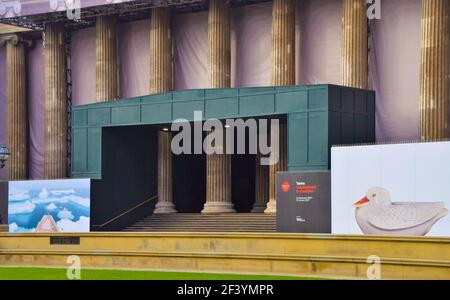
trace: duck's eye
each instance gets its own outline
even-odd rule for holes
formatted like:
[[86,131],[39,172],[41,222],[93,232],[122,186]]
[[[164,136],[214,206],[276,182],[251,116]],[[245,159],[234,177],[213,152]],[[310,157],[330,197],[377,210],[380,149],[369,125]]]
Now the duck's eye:
[[376,194],[373,194],[372,197],[376,197]]

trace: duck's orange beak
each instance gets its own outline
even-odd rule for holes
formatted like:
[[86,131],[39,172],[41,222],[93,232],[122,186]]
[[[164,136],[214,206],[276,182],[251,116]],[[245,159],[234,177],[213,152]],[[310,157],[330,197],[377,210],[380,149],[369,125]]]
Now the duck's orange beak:
[[366,205],[368,203],[369,203],[370,200],[366,197],[365,197],[360,200],[354,203],[353,206],[353,207],[357,208],[355,207],[360,207]]

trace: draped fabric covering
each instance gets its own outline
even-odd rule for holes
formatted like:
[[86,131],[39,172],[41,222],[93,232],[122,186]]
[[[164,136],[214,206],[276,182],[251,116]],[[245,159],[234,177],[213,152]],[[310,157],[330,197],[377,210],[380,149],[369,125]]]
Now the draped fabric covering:
[[118,28],[119,39],[120,39],[118,51],[120,69],[119,74],[120,89],[119,92],[121,98],[127,98],[144,95],[148,94],[149,88],[149,52],[150,47],[149,42],[150,38],[149,31],[149,24],[148,20],[141,20],[141,21],[121,23]]
[[208,83],[207,80],[208,30],[208,12],[199,12],[197,13],[175,15],[173,18],[173,30],[174,58],[174,87],[176,90],[183,89],[206,88]]
[[95,27],[91,28],[83,29],[72,34],[71,45],[71,63],[72,87],[72,104],[75,106],[92,103],[96,101],[95,65],[96,61],[96,32]]
[[27,50],[27,88],[29,140],[29,156],[28,163],[29,177],[32,179],[39,179],[44,177],[44,158],[45,136],[45,121],[44,117],[45,111],[44,99],[45,95],[45,78],[43,75],[45,72],[44,50],[42,40],[38,40],[33,43],[33,47]]
[[377,94],[376,132],[378,141],[394,141],[415,140],[419,139],[419,83],[420,59],[421,0],[382,0],[382,20],[372,21],[371,28],[369,63],[369,82]]
[[[377,93],[377,141],[418,139],[419,95],[420,38],[421,0],[382,0],[382,19],[370,22],[369,81],[371,86]],[[297,5],[296,38],[296,84],[340,83],[341,44],[341,12],[342,0],[299,0]],[[271,18],[272,2],[253,5],[233,8],[231,16],[232,87],[271,85]],[[174,89],[207,88],[207,60],[208,14],[204,12],[173,14],[172,21],[174,75]],[[149,24],[148,19],[118,24],[118,50],[120,93],[121,98],[133,97],[147,94],[149,85]],[[44,54],[41,41],[36,41],[27,54],[30,150],[29,172],[31,178],[43,178],[44,126]],[[86,28],[73,33],[71,43],[72,105],[95,103],[95,28]],[[0,143],[6,144],[6,48],[0,48]]]
[[296,50],[301,55],[297,55],[297,64],[300,68],[296,82],[299,84],[316,84],[321,83],[340,84],[341,44],[341,28],[342,6],[342,0],[304,0],[297,3],[297,35],[298,45]]

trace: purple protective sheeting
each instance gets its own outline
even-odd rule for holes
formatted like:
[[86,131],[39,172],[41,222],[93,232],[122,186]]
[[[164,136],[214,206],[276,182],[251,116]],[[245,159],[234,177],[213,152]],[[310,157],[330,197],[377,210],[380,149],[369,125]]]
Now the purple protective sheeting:
[[372,35],[370,39],[371,49],[369,56],[369,73],[371,88],[377,92],[376,110],[376,127],[377,141],[391,141],[414,140],[419,138],[419,82],[420,62],[421,0],[382,0],[382,16],[381,20],[372,21],[371,29]]
[[297,72],[296,84],[317,84],[322,83],[339,84],[340,80],[341,46],[341,28],[342,0],[303,0],[298,2],[297,7],[297,48],[297,65],[301,67]]
[[174,87],[176,90],[185,89],[206,88],[208,86],[207,65],[208,43],[208,16],[207,12],[200,12],[188,14],[179,14],[174,17],[173,22],[174,63]]
[[29,156],[28,160],[29,174],[30,179],[44,179],[44,159],[45,137],[45,75],[45,61],[44,50],[42,40],[35,40],[33,44],[32,48],[27,49],[27,82],[29,133]]
[[71,65],[72,87],[72,105],[75,106],[93,103],[96,101],[96,91],[95,93],[96,85],[95,71],[96,57],[96,36],[95,27],[90,27],[92,28],[83,29],[76,32],[72,35],[71,48]]
[[231,41],[232,57],[232,85],[236,87],[261,86],[266,86],[271,84],[271,33],[272,3],[269,2],[260,4],[240,7],[232,9]]
[[[5,145],[7,137],[6,138],[7,124],[7,107],[6,96],[7,78],[6,55],[6,47],[0,47],[0,145]],[[5,170],[0,168],[0,180],[5,179]]]
[[149,38],[149,20],[140,20],[142,21],[137,21],[122,23],[119,26],[119,48],[118,50],[120,70],[119,76],[120,86],[120,98],[126,98],[147,95],[149,90],[149,49],[150,45]]

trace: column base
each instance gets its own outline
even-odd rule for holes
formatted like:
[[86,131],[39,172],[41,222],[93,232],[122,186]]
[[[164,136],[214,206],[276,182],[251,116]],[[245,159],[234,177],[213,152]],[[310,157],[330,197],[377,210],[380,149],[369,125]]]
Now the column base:
[[201,212],[203,214],[211,214],[230,213],[234,213],[236,212],[232,203],[216,202],[209,202],[205,203],[204,208]]
[[254,206],[252,210],[251,209],[251,213],[264,213],[265,209],[266,211],[267,206],[265,205],[257,205],[259,206]]
[[177,213],[177,210],[175,208],[174,204],[169,202],[158,202],[155,207],[153,214],[172,214]]
[[276,212],[276,200],[270,200],[267,205],[267,207],[264,211],[264,213],[269,214],[275,214]]

